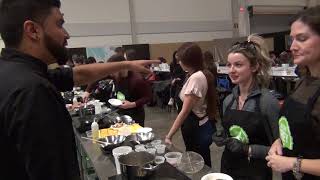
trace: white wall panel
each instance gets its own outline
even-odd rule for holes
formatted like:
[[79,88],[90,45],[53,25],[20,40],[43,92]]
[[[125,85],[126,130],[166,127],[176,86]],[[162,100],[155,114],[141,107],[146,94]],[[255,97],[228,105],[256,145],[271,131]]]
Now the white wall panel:
[[207,41],[216,38],[232,37],[232,15],[231,0],[131,0],[133,8],[133,16],[132,22],[135,23],[133,32],[131,31],[129,5],[129,0],[63,0],[61,10],[65,15],[66,24],[65,26],[71,36],[69,43],[69,47],[92,47],[104,45],[132,44],[132,38],[137,39],[137,43],[156,43],[173,42],[196,41]]
[[107,23],[118,22],[116,23],[123,22],[130,22],[130,20],[128,0],[63,0],[62,3],[61,11],[65,14],[65,18],[68,23]]
[[306,6],[306,0],[248,0],[249,5],[257,5],[274,6]]
[[231,0],[134,0],[134,7],[135,17],[137,22],[159,22],[182,21],[204,21],[225,20],[229,20],[232,18],[231,14]]
[[95,47],[107,45],[115,45],[132,44],[130,35],[125,35],[121,36],[98,36],[80,37],[71,37],[68,41],[68,48],[79,47]]
[[215,32],[203,32],[183,33],[178,33],[158,34],[145,34],[139,35],[137,36],[138,42],[139,43],[149,43],[153,44],[162,43],[183,42],[192,41],[209,41],[215,39],[224,38],[228,38],[232,37],[233,32],[231,31],[219,31]]

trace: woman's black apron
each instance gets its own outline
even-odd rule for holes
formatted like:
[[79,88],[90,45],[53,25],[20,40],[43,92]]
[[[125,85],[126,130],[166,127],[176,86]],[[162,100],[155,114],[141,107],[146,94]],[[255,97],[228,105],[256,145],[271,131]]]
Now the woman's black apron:
[[[265,130],[264,124],[267,120],[261,112],[260,105],[260,98],[257,99],[255,112],[251,112],[239,110],[231,109],[231,107],[235,100],[234,98],[227,107],[224,115],[222,124],[225,130],[229,132],[229,128],[233,125],[237,125],[243,128],[247,134],[249,139],[249,144],[257,144],[261,145],[270,146],[270,141],[268,138],[268,134]],[[227,149],[225,149],[222,156],[221,163],[221,172],[225,173],[229,175],[236,180],[240,180],[244,179],[249,180],[267,180],[272,179],[272,173],[271,169],[267,167],[267,163],[265,159],[251,159],[249,160],[247,156],[242,155],[233,153]]]
[[[319,122],[313,122],[311,118],[311,114],[315,103],[320,95],[320,87],[313,96],[311,96],[308,101],[307,104],[303,104],[295,100],[289,96],[285,101],[281,114],[287,118],[293,140],[293,150],[283,148],[283,155],[291,157],[301,157],[307,159],[320,159],[320,143],[319,130],[320,132]],[[283,180],[289,180],[295,179],[291,171],[287,172],[282,175]],[[320,179],[320,177],[313,176],[308,174],[304,174],[302,180],[313,180]],[[302,80],[301,82],[296,89],[302,84]]]

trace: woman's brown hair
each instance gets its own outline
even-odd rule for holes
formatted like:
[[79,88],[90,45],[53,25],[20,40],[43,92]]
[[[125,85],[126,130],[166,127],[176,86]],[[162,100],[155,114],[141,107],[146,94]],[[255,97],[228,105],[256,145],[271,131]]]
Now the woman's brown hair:
[[211,120],[215,120],[216,108],[216,90],[214,80],[215,79],[212,73],[204,68],[203,61],[203,56],[201,48],[195,43],[189,42],[185,42],[187,43],[184,43],[178,48],[177,53],[178,57],[178,61],[180,61],[186,66],[195,70],[194,72],[198,71],[202,71],[204,74],[207,80],[208,88],[206,96],[207,104],[207,110],[206,110],[208,115]]

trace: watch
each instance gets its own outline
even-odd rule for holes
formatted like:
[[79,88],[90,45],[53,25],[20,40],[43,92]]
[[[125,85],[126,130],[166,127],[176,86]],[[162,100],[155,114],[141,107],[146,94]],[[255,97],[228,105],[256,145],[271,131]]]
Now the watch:
[[294,161],[293,169],[292,169],[294,177],[298,180],[301,180],[304,174],[301,172],[300,171],[301,167],[302,157],[300,156],[298,157],[297,158],[295,162]]

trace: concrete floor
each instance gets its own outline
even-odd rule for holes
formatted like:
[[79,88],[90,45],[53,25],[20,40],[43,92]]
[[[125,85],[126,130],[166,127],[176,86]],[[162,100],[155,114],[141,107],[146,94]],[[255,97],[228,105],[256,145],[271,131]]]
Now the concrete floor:
[[[177,115],[177,111],[172,111],[170,112],[166,109],[162,109],[156,106],[154,107],[147,107],[145,108],[146,114],[145,123],[145,127],[149,127],[153,128],[153,130],[158,136],[160,138],[164,141],[165,136],[168,132],[171,126]],[[211,152],[211,159],[213,172],[220,172],[220,162],[222,153],[224,148],[222,147],[217,147],[214,143],[210,146]],[[185,148],[180,130],[175,134],[173,138],[173,142],[174,146],[183,151],[185,150]],[[280,174],[274,173],[274,175],[273,179],[276,180],[281,180]]]

